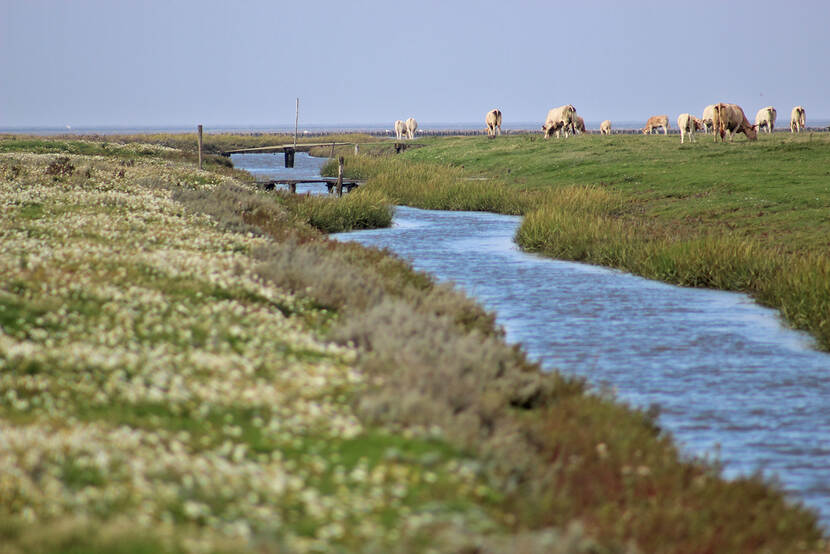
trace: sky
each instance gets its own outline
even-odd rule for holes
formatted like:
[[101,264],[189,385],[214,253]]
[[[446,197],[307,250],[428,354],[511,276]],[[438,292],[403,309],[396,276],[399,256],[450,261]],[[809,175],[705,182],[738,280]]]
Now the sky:
[[778,109],[778,126],[786,126],[792,106],[803,105],[809,121],[830,118],[830,0],[568,1],[472,1],[250,0],[0,0],[0,127],[102,127],[232,126],[245,127],[294,126],[296,98],[300,97],[300,126],[382,124],[413,116],[421,123],[482,122],[487,111],[498,106],[508,122],[542,122],[549,108],[571,103],[587,121],[638,121],[657,114],[701,113],[705,105],[721,101],[740,104],[751,120],[758,109],[771,104]]

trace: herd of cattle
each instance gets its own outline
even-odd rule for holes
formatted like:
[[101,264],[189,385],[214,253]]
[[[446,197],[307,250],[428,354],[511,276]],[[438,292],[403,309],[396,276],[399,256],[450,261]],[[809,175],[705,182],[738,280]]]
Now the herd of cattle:
[[[713,132],[716,142],[719,137],[722,142],[728,134],[730,142],[736,133],[744,133],[749,140],[756,140],[758,131],[764,126],[769,134],[774,130],[777,113],[774,107],[770,106],[762,108],[757,112],[754,125],[749,123],[742,108],[735,104],[720,103],[706,106],[700,119],[688,113],[679,114],[677,122],[681,135],[681,143],[685,142],[687,135],[691,142],[695,142],[695,131]],[[574,106],[569,104],[549,110],[542,130],[546,139],[555,134],[557,138],[586,132],[584,119],[577,114]],[[492,109],[485,116],[487,135],[491,138],[501,134],[502,112],[498,109]],[[406,120],[396,120],[394,126],[397,139],[401,141],[404,136],[412,140],[417,128],[417,121],[411,117]],[[662,128],[664,134],[668,134],[670,126],[668,115],[650,116],[641,132],[645,135]],[[800,132],[805,128],[806,120],[805,109],[801,106],[796,106],[791,111],[790,128],[792,133]],[[599,127],[602,135],[611,134],[611,120],[604,120]]]
[[[713,132],[715,141],[724,139],[728,135],[730,142],[736,133],[744,133],[749,140],[756,140],[758,130],[765,126],[768,134],[774,130],[777,113],[774,107],[768,105],[757,112],[754,126],[749,122],[740,106],[723,102],[705,107],[700,119],[688,113],[679,114],[677,122],[681,135],[681,143],[685,142],[687,135],[691,141],[695,141],[694,131]],[[570,104],[551,109],[542,128],[546,139],[555,134],[558,138],[561,134],[566,137],[570,134],[578,134],[585,131],[584,119],[577,115],[574,106]],[[650,116],[641,132],[648,135],[655,130],[662,128],[664,134],[668,134],[670,126],[668,115]],[[805,128],[806,122],[805,108],[796,105],[791,112],[790,128],[792,133],[800,132]],[[611,122],[605,119],[600,126],[601,134],[611,134]],[[490,118],[491,111],[487,116],[488,130]],[[502,112],[498,112],[500,121]]]

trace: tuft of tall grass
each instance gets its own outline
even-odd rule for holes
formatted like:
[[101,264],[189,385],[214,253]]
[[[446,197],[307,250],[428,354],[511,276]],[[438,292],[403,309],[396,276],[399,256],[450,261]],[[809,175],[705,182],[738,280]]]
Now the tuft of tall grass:
[[326,233],[331,233],[355,230],[387,227],[391,225],[394,210],[386,197],[382,192],[375,190],[363,191],[358,189],[341,197],[314,195],[296,195],[282,192],[279,197],[284,206],[310,225]]

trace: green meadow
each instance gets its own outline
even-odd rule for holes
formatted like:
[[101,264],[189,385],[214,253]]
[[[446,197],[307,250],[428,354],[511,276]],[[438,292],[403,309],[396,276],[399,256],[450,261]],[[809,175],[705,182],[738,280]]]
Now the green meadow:
[[752,144],[741,135],[731,143],[714,143],[712,136],[697,134],[697,142],[681,145],[679,135],[588,135],[544,141],[540,135],[503,136],[491,141],[484,137],[428,138],[417,141],[422,146],[393,157],[387,144],[364,149],[365,155],[347,160],[347,172],[370,178],[370,188],[384,192],[393,202],[432,209],[484,210],[525,216],[516,239],[521,248],[558,258],[598,263],[676,284],[747,292],[764,304],[777,308],[792,326],[812,333],[821,349],[830,349],[830,156],[830,133],[763,134]]
[[[589,393],[581,380],[543,371],[505,340],[492,315],[454,288],[439,284],[386,252],[327,240],[325,232],[390,224],[390,201],[406,191],[458,209],[476,207],[530,214],[558,209],[598,223],[598,237],[614,222],[627,230],[644,217],[614,185],[530,182],[533,171],[479,166],[449,156],[481,148],[481,160],[526,143],[544,160],[593,141],[541,144],[522,136],[501,141],[440,139],[391,161],[380,144],[347,164],[375,182],[340,199],[303,197],[257,189],[250,176],[218,161],[198,170],[187,137],[35,138],[0,138],[0,553],[407,552],[609,554],[661,553],[828,552],[826,537],[814,513],[786,497],[778,485],[756,475],[725,481],[716,460],[689,459],[657,424],[655,414],[631,409],[608,394]],[[256,140],[227,136],[221,146]],[[629,144],[645,153],[646,141]]]

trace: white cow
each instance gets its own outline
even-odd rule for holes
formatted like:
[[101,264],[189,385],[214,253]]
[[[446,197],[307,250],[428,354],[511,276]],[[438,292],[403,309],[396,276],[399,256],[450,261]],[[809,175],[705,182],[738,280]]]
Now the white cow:
[[774,129],[777,113],[773,106],[769,106],[762,108],[756,113],[755,124],[758,128],[759,132],[762,126],[766,126],[768,133],[772,133]]
[[501,133],[500,129],[502,122],[502,112],[498,109],[494,109],[489,111],[486,115],[485,121],[488,134],[488,137],[493,138]]
[[409,139],[413,139],[418,126],[417,122],[414,118],[410,117],[405,121],[406,129],[406,134]]
[[709,132],[710,127],[713,128],[713,115],[714,105],[709,105],[704,108],[701,119],[705,133]]
[[610,120],[605,120],[601,123],[600,127],[600,131],[601,135],[610,135],[611,133],[611,124]]
[[406,123],[402,120],[396,120],[394,124],[394,128],[397,140],[402,140],[403,135],[406,131]]
[[801,106],[797,106],[792,109],[791,115],[791,121],[790,125],[792,133],[799,132],[805,128],[806,124],[806,116],[805,109]]
[[695,117],[688,113],[683,113],[678,116],[677,123],[681,133],[681,145],[685,142],[686,135],[688,134],[691,142],[695,142],[695,137],[694,135],[696,126]]
[[545,123],[542,128],[546,140],[555,132],[558,139],[561,131],[567,139],[569,132],[576,119],[576,114],[574,106],[569,104],[552,109],[548,112]]

